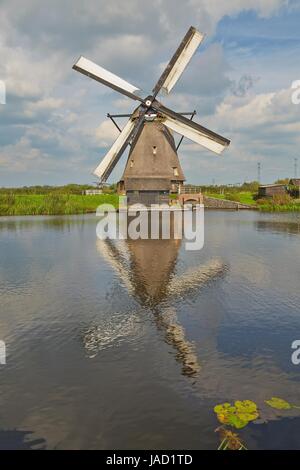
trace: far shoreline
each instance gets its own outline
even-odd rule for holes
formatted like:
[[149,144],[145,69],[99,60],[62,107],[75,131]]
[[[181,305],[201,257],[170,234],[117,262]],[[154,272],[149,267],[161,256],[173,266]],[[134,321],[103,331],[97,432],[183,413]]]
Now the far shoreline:
[[[118,211],[119,203],[119,197],[115,183],[100,190],[90,185],[69,184],[64,186],[34,186],[18,188],[0,188],[0,217],[19,216],[49,216],[95,214],[98,207],[102,204],[108,204]],[[205,209],[209,211],[214,210],[220,210],[224,212],[242,210],[254,210],[267,213],[278,212],[300,212],[300,199],[293,199],[289,196],[257,200],[258,182],[253,182],[234,187],[224,185],[195,187],[203,196]],[[176,203],[178,195],[172,193],[169,200],[171,205]],[[186,188],[191,189],[188,184]]]

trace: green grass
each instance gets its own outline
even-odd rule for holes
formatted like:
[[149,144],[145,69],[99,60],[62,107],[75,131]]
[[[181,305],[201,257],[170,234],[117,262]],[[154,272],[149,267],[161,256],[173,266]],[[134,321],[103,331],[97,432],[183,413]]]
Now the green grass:
[[[13,187],[9,188],[1,187],[0,190],[0,194],[6,194],[10,193],[22,195],[41,195],[52,194],[65,195],[69,194],[82,195],[85,190],[90,189],[95,189],[95,186],[91,185],[68,184],[63,186],[50,186],[46,185],[42,186],[41,185],[33,186]],[[116,189],[115,185],[111,185],[104,188],[104,193],[114,193]]]
[[242,192],[238,195],[240,195],[240,202],[244,204],[253,205],[257,204],[256,203],[256,201],[254,199],[254,194],[253,194],[250,192]]
[[261,211],[268,212],[300,212],[300,200],[293,200],[285,204],[277,204],[273,201],[267,202],[267,200],[265,204],[257,204],[254,198],[256,194],[249,191],[243,191],[239,192],[236,192],[220,194],[216,193],[206,193],[207,196],[213,197],[219,199],[226,199],[242,203],[243,204],[252,205],[256,207]]
[[[59,193],[55,191],[48,193],[39,194],[31,193],[21,193],[19,190],[15,192],[11,190],[4,191],[2,188],[0,194],[0,216],[25,215],[68,215],[75,214],[94,213],[99,205],[106,203],[111,204],[116,208],[118,207],[118,194],[114,193],[91,196],[81,195],[82,194]],[[205,193],[205,195],[219,199],[228,199],[256,207],[261,211],[270,212],[300,212],[300,200],[291,200],[291,202],[279,204],[272,200],[257,204],[253,197],[253,193],[249,191],[231,192],[226,192],[222,194],[210,191]],[[173,199],[173,194],[170,198]]]
[[248,191],[242,191],[240,192],[234,192],[221,194],[217,193],[206,193],[207,196],[212,197],[219,199],[225,199],[234,201],[249,205],[255,205],[256,203],[254,199],[254,195],[252,192]]
[[219,199],[225,199],[225,195],[224,194],[214,193],[204,193],[205,196],[214,198]]
[[280,204],[275,204],[269,203],[271,204],[262,204],[258,205],[259,210],[263,212],[300,212],[300,203],[294,203],[284,204],[278,205]]
[[0,196],[0,216],[23,215],[55,215],[93,213],[101,203],[111,204],[115,207],[118,207],[118,194],[105,194],[92,196],[68,194],[38,194],[14,195],[11,193],[6,194],[1,193]]

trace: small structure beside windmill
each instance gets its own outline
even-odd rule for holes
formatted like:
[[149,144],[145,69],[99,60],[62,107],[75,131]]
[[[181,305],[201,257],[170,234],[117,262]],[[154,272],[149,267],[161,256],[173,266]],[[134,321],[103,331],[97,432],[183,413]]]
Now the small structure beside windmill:
[[[99,177],[100,185],[106,182],[125,150],[130,144],[130,149],[124,172],[118,186],[119,192],[127,195],[128,204],[141,203],[148,205],[154,203],[168,202],[170,193],[180,193],[185,179],[179,160],[177,152],[184,136],[193,141],[218,154],[219,154],[230,144],[229,140],[191,120],[196,112],[188,113],[178,113],[162,105],[156,98],[160,91],[170,92],[182,74],[204,37],[205,36],[192,26],[187,33],[152,91],[152,95],[142,98],[137,94],[138,88],[81,56],[72,68],[98,81],[132,99],[140,103],[131,115],[108,115],[120,130],[120,135],[94,171],[95,175]],[[122,131],[114,121],[115,117],[130,117]],[[173,132],[181,134],[182,138],[176,147]],[[187,119],[188,114],[192,117]]]
[[260,185],[259,188],[258,192],[258,196],[262,198],[267,197],[274,197],[272,196],[287,194],[287,186],[288,185],[275,183],[276,184],[270,184]]
[[291,178],[289,181],[289,185],[297,187],[300,187],[300,178]]

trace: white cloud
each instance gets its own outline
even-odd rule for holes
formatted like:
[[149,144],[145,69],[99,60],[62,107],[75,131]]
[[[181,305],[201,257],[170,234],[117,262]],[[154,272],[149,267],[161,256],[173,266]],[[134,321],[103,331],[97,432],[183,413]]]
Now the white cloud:
[[[208,34],[208,46],[204,43],[169,98],[163,99],[166,105],[180,111],[198,109],[197,120],[207,127],[232,138],[232,145],[224,160],[229,170],[239,162],[255,160],[261,151],[267,159],[271,151],[278,157],[287,141],[294,145],[298,134],[297,107],[291,108],[287,90],[267,92],[255,96],[253,91],[242,99],[230,95],[230,69],[224,48],[219,44],[209,42],[220,20],[226,15],[236,16],[242,11],[251,9],[261,16],[266,17],[276,14],[280,7],[287,3],[283,0],[228,0],[224,2],[217,0],[189,0],[182,2],[171,0],[154,0],[148,3],[137,0],[87,0],[83,3],[76,0],[26,1],[26,9],[20,0],[1,1],[0,79],[5,80],[8,94],[6,107],[0,108],[0,118],[5,127],[4,141],[10,143],[1,147],[0,162],[7,171],[22,170],[29,183],[33,161],[35,170],[56,172],[58,178],[73,166],[75,178],[87,180],[104,147],[110,146],[119,133],[109,120],[102,122],[95,130],[95,126],[108,112],[131,112],[137,104],[74,72],[71,68],[77,56],[82,53],[143,89],[151,89],[160,73],[159,64],[166,63],[191,23]],[[182,146],[185,164],[198,179],[202,168],[217,168],[221,161],[187,143]],[[189,162],[191,154],[197,161],[197,173]],[[252,62],[253,69],[258,66],[254,58]],[[264,73],[263,64],[259,76]],[[197,150],[201,158],[197,159]]]
[[0,153],[0,165],[6,169],[10,171],[28,171],[33,169],[34,165],[38,164],[42,164],[42,151],[36,148],[32,148],[29,138],[22,137],[17,144],[13,145],[8,145],[1,148]]
[[146,36],[140,35],[126,34],[120,35],[117,33],[112,37],[104,38],[100,43],[95,45],[91,54],[105,67],[111,66],[118,67],[122,64],[127,67],[132,65],[135,66],[142,61],[144,63],[152,53],[154,50],[154,45]]
[[174,7],[174,0],[155,0],[154,4],[159,5],[162,11],[160,12],[159,23],[163,29],[173,36],[182,24],[192,24],[197,27],[202,31],[208,34],[213,34],[218,23],[225,15],[234,16],[243,11],[248,11],[252,10],[262,17],[268,17],[277,12],[282,7],[288,4],[288,0],[229,0],[225,1],[215,0],[190,0],[186,2],[181,2]]
[[101,147],[106,147],[108,146],[115,141],[119,134],[119,132],[112,122],[110,120],[106,120],[101,123],[97,128],[95,134],[96,139],[98,143]]
[[240,98],[233,96],[228,97],[218,106],[215,117],[216,121],[225,128],[237,131],[249,131],[249,129],[258,127],[261,129],[265,126],[270,128],[277,124],[281,125],[299,122],[299,108],[291,103],[291,89],[286,89],[270,93],[263,93],[244,98]]
[[24,111],[25,114],[30,117],[35,116],[41,112],[45,111],[49,112],[53,110],[60,109],[63,105],[64,101],[61,99],[50,97],[46,98],[43,98],[37,101],[31,101],[26,104]]
[[65,62],[61,53],[53,52],[43,57],[34,55],[33,51],[27,50],[22,47],[12,47],[8,45],[0,45],[0,50],[1,60],[0,73],[1,79],[6,81],[7,93],[23,97],[35,97],[42,96],[51,92],[56,84],[60,82],[65,77],[65,71],[61,64]]

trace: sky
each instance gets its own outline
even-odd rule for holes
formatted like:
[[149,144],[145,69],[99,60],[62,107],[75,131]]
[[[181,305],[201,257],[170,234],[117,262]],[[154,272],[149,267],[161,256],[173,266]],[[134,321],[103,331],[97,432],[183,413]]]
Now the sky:
[[[197,110],[196,121],[231,140],[231,145],[220,157],[185,139],[179,150],[180,161],[188,183],[205,184],[240,183],[257,179],[257,163],[261,162],[261,182],[269,183],[281,178],[294,176],[294,159],[299,157],[299,175],[300,171],[300,105],[292,103],[292,83],[300,78],[300,0],[150,0],[4,0],[0,1],[0,85],[6,86],[6,104],[0,103],[0,186],[24,186],[40,184],[92,183],[98,180],[92,173],[119,133],[105,114],[131,112],[137,103],[73,70],[72,65],[83,55],[142,89],[144,96],[148,95],[189,27],[193,25],[206,36],[181,78],[168,96],[158,96],[162,103],[178,112]],[[115,182],[120,178],[126,159],[125,153],[108,181]]]

